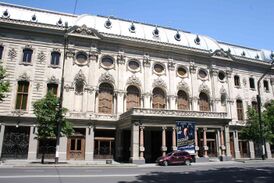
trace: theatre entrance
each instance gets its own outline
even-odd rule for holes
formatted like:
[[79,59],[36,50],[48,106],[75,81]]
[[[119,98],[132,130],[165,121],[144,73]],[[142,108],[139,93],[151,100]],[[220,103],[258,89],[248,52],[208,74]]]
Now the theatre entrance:
[[[147,163],[155,163],[158,157],[162,156],[162,129],[160,128],[152,128],[146,127],[144,131],[145,139],[144,138],[145,151],[144,156],[146,164]],[[166,153],[171,152],[172,150],[172,131],[167,129],[166,132],[166,145],[167,149]]]
[[95,132],[94,151],[94,159],[112,159],[114,158],[115,146],[115,130],[109,129],[96,129]]
[[75,129],[74,128],[75,132],[72,136],[68,138],[67,149],[67,159],[70,160],[84,160],[85,158],[85,129]]

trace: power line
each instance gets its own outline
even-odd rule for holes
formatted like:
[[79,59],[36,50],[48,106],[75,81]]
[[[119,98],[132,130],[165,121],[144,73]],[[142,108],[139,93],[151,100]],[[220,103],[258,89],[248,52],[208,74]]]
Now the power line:
[[75,0],[75,2],[73,14],[75,14],[75,13],[77,6],[78,0]]

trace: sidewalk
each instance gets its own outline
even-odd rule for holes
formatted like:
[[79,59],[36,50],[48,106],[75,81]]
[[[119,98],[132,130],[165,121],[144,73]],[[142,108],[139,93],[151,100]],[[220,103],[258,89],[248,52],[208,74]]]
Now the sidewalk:
[[[155,163],[151,163],[143,164],[139,165],[130,163],[120,163],[113,160],[112,160],[111,164],[107,164],[105,160],[83,161],[62,161],[57,164],[54,163],[54,160],[50,159],[51,160],[45,160],[45,164],[41,164],[40,160],[31,161],[29,160],[4,160],[6,161],[0,163],[0,168],[24,167],[126,167],[155,167],[159,166]],[[266,164],[273,163],[274,165],[274,159],[261,160],[257,159],[253,160],[247,159],[236,159],[238,160],[226,161],[212,161],[208,162],[192,163],[192,166],[200,166],[217,165],[230,165],[246,163],[268,163]]]

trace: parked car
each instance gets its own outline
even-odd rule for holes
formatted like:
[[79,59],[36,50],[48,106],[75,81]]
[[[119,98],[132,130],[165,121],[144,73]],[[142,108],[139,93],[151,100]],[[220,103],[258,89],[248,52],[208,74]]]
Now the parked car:
[[158,158],[156,162],[160,165],[166,166],[171,165],[180,164],[191,165],[192,159],[191,155],[187,152],[183,151],[176,151],[169,153],[166,155]]

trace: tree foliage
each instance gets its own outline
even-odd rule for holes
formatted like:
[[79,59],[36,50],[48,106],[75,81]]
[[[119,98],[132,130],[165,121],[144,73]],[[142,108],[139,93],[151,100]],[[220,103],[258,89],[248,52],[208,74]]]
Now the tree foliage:
[[[250,107],[249,106],[247,113],[247,122],[246,126],[242,129],[242,133],[243,137],[249,140],[251,140],[255,142],[260,142],[260,128],[259,117],[258,113],[254,108]],[[271,142],[274,138],[273,131],[274,133],[274,126],[273,128],[274,122],[274,101],[270,101],[272,102],[266,104],[265,106],[265,110],[262,113],[262,136],[266,141]]]
[[61,109],[61,113],[58,112],[58,107],[59,101],[57,97],[49,91],[46,96],[43,98],[37,101],[33,104],[34,108],[34,114],[36,115],[38,124],[37,137],[39,139],[56,138],[57,136],[57,120],[60,116],[61,118],[61,136],[69,136],[73,133],[73,129],[71,123],[70,123],[64,118],[65,114],[68,110],[64,108]]
[[5,93],[9,91],[10,84],[9,82],[4,80],[7,76],[6,71],[3,67],[3,66],[0,65],[0,102],[1,100],[2,102],[5,97]]

